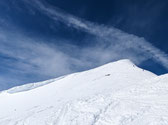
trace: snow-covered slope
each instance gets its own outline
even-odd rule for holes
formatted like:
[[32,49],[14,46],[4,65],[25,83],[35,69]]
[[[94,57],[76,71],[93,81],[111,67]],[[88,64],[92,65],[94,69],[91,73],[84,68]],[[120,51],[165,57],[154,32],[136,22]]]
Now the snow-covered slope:
[[128,60],[121,60],[116,62],[110,63],[100,67],[87,71],[76,73],[55,79],[50,80],[42,82],[29,84],[23,86],[19,86],[2,92],[0,94],[0,125],[168,125],[168,75],[158,76],[152,73],[145,70],[139,68],[132,63]]

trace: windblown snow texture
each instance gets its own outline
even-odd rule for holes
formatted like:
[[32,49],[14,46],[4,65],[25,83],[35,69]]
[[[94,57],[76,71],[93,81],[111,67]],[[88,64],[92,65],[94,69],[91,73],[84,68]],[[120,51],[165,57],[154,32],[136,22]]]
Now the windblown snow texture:
[[128,60],[120,60],[91,70],[72,74],[55,79],[37,83],[28,84],[23,86],[19,86],[2,92],[0,94],[0,125],[168,125],[168,75],[158,76],[145,70],[139,68]]

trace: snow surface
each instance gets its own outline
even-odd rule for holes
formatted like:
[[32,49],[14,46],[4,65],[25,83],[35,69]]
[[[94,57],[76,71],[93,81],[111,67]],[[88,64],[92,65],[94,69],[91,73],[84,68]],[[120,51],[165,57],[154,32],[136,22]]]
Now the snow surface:
[[0,125],[168,125],[168,74],[160,76],[158,76],[148,71],[139,68],[128,60],[121,60],[116,62],[110,63],[91,70],[72,74],[55,79],[37,83],[33,83],[13,88],[0,93]]

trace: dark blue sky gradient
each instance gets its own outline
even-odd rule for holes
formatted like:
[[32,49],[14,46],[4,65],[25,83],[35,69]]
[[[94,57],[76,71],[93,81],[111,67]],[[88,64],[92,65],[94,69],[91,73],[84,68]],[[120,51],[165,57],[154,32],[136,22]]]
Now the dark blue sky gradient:
[[95,22],[102,24],[111,25],[124,31],[133,34],[143,37],[154,44],[154,45],[158,47],[166,52],[168,52],[167,46],[164,45],[167,43],[168,37],[167,39],[168,30],[167,25],[168,27],[168,15],[167,17],[168,9],[168,1],[162,0],[161,1],[155,0],[147,0],[149,1],[143,0],[75,0],[71,1],[67,0],[46,0],[47,2],[64,10],[72,14],[90,21]]
[[[168,1],[164,0],[43,0],[43,2],[54,7],[60,8],[63,11],[70,14],[97,24],[102,25],[111,26],[119,29],[127,33],[136,35],[136,36],[145,38],[147,41],[167,54],[168,54]],[[86,47],[93,46],[97,45],[94,36],[84,31],[69,27],[60,21],[55,21],[46,15],[42,13],[37,9],[32,8],[23,0],[0,0],[0,27],[2,30],[7,30],[11,32],[22,32],[26,36],[37,40],[41,39],[47,44],[51,44],[59,46],[66,44],[74,45],[78,47],[78,49]],[[17,59],[8,56],[0,53],[0,74],[5,77],[9,76],[10,78],[16,77],[16,85],[28,82],[38,81],[47,79],[53,77],[41,77],[37,74],[33,74],[19,73],[14,74],[11,70],[13,68],[13,71],[19,70],[18,69],[11,66],[10,62],[17,62]],[[156,62],[151,58],[138,65],[143,68],[151,71],[159,75],[162,74],[167,73],[168,71],[165,67],[160,64]],[[74,50],[66,49],[67,53],[70,53]],[[88,68],[81,68],[76,71],[80,71]],[[8,88],[14,86],[14,83],[5,88]],[[22,78],[19,79],[17,74],[19,74]],[[58,40],[52,40],[54,39],[60,39]],[[76,56],[74,53],[72,56]],[[36,77],[33,76],[36,75]]]
[[[128,33],[134,34],[144,38],[153,44],[168,53],[168,50],[166,45],[168,38],[167,39],[168,32],[168,15],[167,17],[168,9],[168,1],[162,0],[161,1],[155,0],[148,0],[150,1],[142,0],[46,0],[44,1],[63,10],[71,14],[85,19],[94,22],[101,24],[110,25],[120,29]],[[28,7],[21,0],[16,2],[17,1],[7,0],[9,1],[2,0],[0,4],[0,12],[1,18],[4,18],[21,28],[31,35],[36,34],[40,35],[53,36],[57,35],[57,37],[70,37],[75,38],[82,39],[83,35],[74,29],[67,28],[60,24],[62,22],[57,22],[62,27],[53,28],[52,30],[53,25],[53,21],[46,16],[38,12],[38,10],[32,10],[36,14],[32,15],[28,9]],[[75,35],[74,36],[74,32],[79,34]],[[78,44],[82,44],[81,42]]]

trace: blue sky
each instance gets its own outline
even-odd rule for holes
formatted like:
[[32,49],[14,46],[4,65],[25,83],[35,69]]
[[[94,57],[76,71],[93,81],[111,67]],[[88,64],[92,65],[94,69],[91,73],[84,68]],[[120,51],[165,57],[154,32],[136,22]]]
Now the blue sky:
[[167,47],[168,26],[168,3],[167,1],[149,0],[150,1],[142,0],[141,1],[135,0],[35,0],[37,1],[29,0],[1,0],[0,3],[0,90],[6,89],[15,86],[31,82],[35,82],[52,78],[71,73],[85,70],[105,64],[109,62],[127,58],[129,59],[139,66],[160,75],[168,72],[168,51]]

